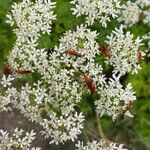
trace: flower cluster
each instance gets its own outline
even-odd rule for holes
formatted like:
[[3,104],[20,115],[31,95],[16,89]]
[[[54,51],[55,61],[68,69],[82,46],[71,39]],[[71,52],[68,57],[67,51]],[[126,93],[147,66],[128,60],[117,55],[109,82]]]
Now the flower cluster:
[[[47,138],[51,138],[50,144],[51,142],[56,144],[63,143],[69,140],[74,141],[81,132],[84,126],[84,122],[85,118],[81,111],[79,113],[80,102],[87,100],[83,98],[83,94],[96,95],[94,103],[95,105],[95,110],[100,117],[104,115],[110,116],[114,121],[121,113],[122,115],[132,117],[129,110],[132,106],[133,101],[136,99],[130,83],[124,87],[120,82],[120,78],[125,74],[129,72],[136,73],[141,68],[139,64],[143,58],[144,53],[140,51],[141,41],[139,38],[135,39],[131,33],[123,31],[123,27],[117,28],[108,36],[106,41],[108,48],[96,41],[98,36],[97,31],[93,31],[85,25],[77,26],[74,31],[70,30],[65,32],[59,41],[59,45],[52,49],[49,55],[44,48],[39,50],[38,45],[38,40],[42,34],[50,34],[52,22],[56,17],[53,13],[53,8],[55,8],[55,3],[50,0],[35,0],[35,2],[31,2],[30,0],[24,0],[20,3],[14,3],[11,14],[7,14],[7,22],[16,28],[13,30],[17,37],[17,39],[12,51],[9,56],[8,63],[4,69],[4,74],[0,82],[2,86],[2,92],[0,96],[0,111],[4,111],[11,110],[10,106],[19,110],[26,117],[31,121],[40,124],[42,127],[41,133]],[[116,18],[120,8],[120,1],[116,0],[103,0],[99,1],[83,0],[73,0],[70,2],[76,6],[72,8],[73,14],[78,16],[87,15],[86,22],[88,25],[92,25],[95,20],[99,20],[105,28],[111,17]],[[99,142],[95,141],[84,146],[83,143],[78,143],[77,148],[81,150],[111,149],[116,150],[118,149],[123,150],[123,145],[116,146],[118,144],[110,142],[108,145],[106,141],[100,140]],[[40,77],[36,81],[32,81],[28,83],[20,84],[19,88],[15,86],[15,82],[18,80],[16,74],[30,73],[31,77],[35,70]],[[104,55],[106,59],[105,62],[113,67],[112,77],[107,79],[103,71],[102,65],[96,59]],[[134,8],[134,13],[131,12],[130,16],[135,15],[134,20],[130,18],[133,24],[139,20],[139,7],[135,4],[130,4],[128,1],[127,4],[131,10]],[[29,147],[33,137],[33,131],[27,144]],[[22,136],[23,131],[15,130]],[[7,133],[2,132],[3,135],[7,137]],[[142,4],[147,6],[147,1]],[[130,21],[126,21],[126,24],[130,24]],[[19,139],[19,135],[14,137]],[[25,137],[25,141],[29,138]],[[28,136],[29,132],[25,135]],[[126,18],[128,15],[124,15]]]
[[46,72],[41,72],[42,75],[43,73],[43,78],[47,81],[57,82],[56,84],[57,88],[54,89],[61,88],[59,92],[61,93],[62,89],[65,90],[68,86],[68,89],[66,90],[73,91],[73,88],[70,87],[74,87],[78,93],[74,93],[75,95],[79,95],[80,93],[80,100],[81,98],[80,90],[82,93],[84,86],[84,81],[83,79],[85,74],[93,78],[93,82],[99,82],[100,76],[101,78],[101,83],[103,83],[104,82],[101,65],[95,64],[95,60],[96,54],[100,54],[98,48],[98,43],[96,42],[97,34],[95,31],[92,31],[81,25],[80,27],[77,27],[76,31],[67,31],[64,35],[60,40],[60,42],[59,47],[56,47],[53,52],[49,58],[49,66],[51,66],[44,71]]
[[[11,82],[14,78],[9,75],[7,77],[4,75],[1,82],[4,88],[7,88],[5,95],[1,96],[2,101],[5,108],[10,102],[16,108],[30,120],[35,122],[39,124],[43,127],[42,133],[47,137],[51,137],[52,139],[51,143],[63,143],[64,141],[76,139],[78,134],[80,134],[83,127],[84,116],[80,113],[78,114],[75,109],[75,107],[82,99],[82,95],[86,92],[92,93],[96,91],[99,95],[99,99],[95,101],[96,110],[100,116],[106,115],[111,116],[113,120],[116,119],[119,114],[124,114],[131,117],[129,110],[130,109],[128,105],[135,100],[134,92],[132,92],[132,88],[130,84],[124,89],[122,85],[120,84],[119,79],[125,72],[120,71],[122,66],[118,69],[116,73],[120,72],[118,76],[113,75],[114,79],[110,79],[110,80],[107,84],[105,77],[102,71],[102,66],[95,62],[96,55],[101,55],[97,41],[96,43],[97,33],[94,31],[92,31],[81,25],[80,27],[77,27],[76,31],[67,31],[64,35],[60,40],[59,47],[56,47],[53,52],[48,58],[47,62],[49,67],[44,68],[40,66],[42,64],[37,65],[38,70],[42,77],[40,81],[31,85],[27,84],[24,86],[22,86],[20,91],[14,87],[10,87]],[[117,52],[113,52],[116,46],[118,46],[117,50],[120,52],[125,51],[133,42],[131,41],[133,37],[129,35],[131,43],[128,43],[124,46],[121,44],[125,41],[129,42],[125,38],[123,32],[120,33],[123,30],[118,30],[120,36],[117,32],[113,32],[118,38],[111,36],[112,38],[110,43],[112,50],[111,55],[109,59],[117,54]],[[121,38],[119,37],[123,37],[120,45],[115,41]],[[126,59],[124,56],[121,60]],[[130,59],[129,55],[126,57]],[[124,48],[122,51],[119,49]],[[126,71],[128,67],[124,69]],[[120,56],[116,57],[116,59]]]
[[130,27],[135,24],[141,20],[146,24],[150,24],[150,15],[149,11],[150,2],[146,0],[138,0],[135,2],[133,2],[129,0],[130,1],[128,1],[123,5],[122,6],[122,11],[120,11],[121,13],[120,17],[118,19],[119,21],[124,23],[124,27],[128,27],[128,26]]
[[140,51],[140,47],[142,44],[141,42],[142,40],[138,38],[134,39],[133,34],[129,33],[131,32],[124,33],[122,25],[120,28],[115,28],[114,32],[113,30],[110,36],[107,36],[107,39],[106,43],[107,43],[111,53],[111,55],[108,59],[107,57],[106,63],[108,63],[114,67],[114,72],[116,73],[120,72],[123,75],[127,72],[137,73],[139,69],[141,69],[140,65],[139,64],[143,58],[144,54],[144,52]]
[[[50,34],[51,30],[52,20],[56,19],[56,15],[53,14],[53,8],[55,8],[55,2],[51,2],[51,0],[36,0],[35,3],[34,3],[29,0],[23,0],[23,2],[19,3],[14,3],[12,6],[12,10],[10,14],[7,14],[7,19],[8,17],[7,23],[11,24],[11,26],[14,26],[13,32],[16,34],[17,38],[16,43],[10,55],[8,60],[11,65],[13,69],[20,69],[18,68],[25,69],[35,69],[34,65],[38,63],[43,63],[44,59],[45,61],[45,54],[42,49],[37,49],[37,42],[41,34],[46,34],[44,33]],[[43,56],[43,57],[40,58],[39,56]]]
[[119,80],[119,76],[115,77],[117,76],[113,75],[114,76],[113,80],[112,78],[110,78],[108,83],[104,85],[106,86],[102,88],[97,89],[100,96],[100,99],[99,99],[95,101],[96,109],[97,113],[101,116],[105,115],[105,114],[112,117],[113,121],[114,120],[121,114],[125,115],[126,116],[132,117],[132,116],[129,111],[130,107],[131,107],[134,100],[136,100],[135,94],[132,89],[130,82],[124,89]]
[[[33,122],[33,121],[39,124],[43,127],[42,134],[44,134],[46,138],[47,137],[51,137],[52,139],[51,143],[55,143],[57,144],[61,142],[62,143],[65,141],[70,140],[74,141],[74,139],[78,137],[76,136],[81,133],[81,129],[83,128],[84,115],[83,117],[82,113],[78,114],[74,109],[74,104],[70,105],[66,102],[63,101],[59,103],[57,99],[53,99],[53,97],[50,97],[52,93],[49,93],[47,87],[44,87],[43,83],[40,80],[38,83],[34,83],[31,87],[28,83],[24,86],[22,86],[20,91],[16,89],[18,88],[8,86],[5,95],[1,96],[2,106],[4,107],[2,111],[5,110],[10,110],[8,106],[10,104],[14,105],[11,107],[17,108],[26,117],[31,121]],[[2,80],[3,85],[6,85],[5,84]],[[10,81],[8,85],[11,84]],[[58,114],[61,113],[61,116]]]
[[88,142],[85,146],[83,143],[83,142],[78,141],[78,143],[76,145],[76,150],[128,150],[124,148],[123,149],[123,144],[118,145],[118,144],[108,141],[107,141],[103,139],[102,139],[98,141],[93,140],[92,142]]
[[[94,92],[96,88],[91,89],[92,83],[89,84],[87,80],[88,76],[92,79],[93,84],[99,81],[104,82],[102,73],[102,69],[100,65],[95,65],[94,62],[95,55],[98,53],[100,54],[98,50],[98,45],[95,40],[97,36],[96,32],[85,28],[82,26],[77,28],[77,30],[73,32],[69,31],[64,34],[64,37],[61,38],[59,47],[54,49],[54,51],[50,57],[49,56],[48,67],[43,67],[42,64],[36,64],[40,74],[42,75],[42,80],[32,85],[27,84],[21,88],[21,91],[17,91],[17,89],[13,87],[8,87],[6,95],[2,96],[2,100],[7,99],[6,104],[12,103],[18,109],[27,117],[32,121],[34,121],[42,125],[45,130],[41,132],[46,134],[46,138],[49,136],[54,139],[50,143],[56,142],[54,143],[62,142],[68,140],[74,140],[81,131],[80,131],[83,127],[82,122],[85,120],[81,113],[78,115],[75,110],[74,107],[77,103],[81,101],[83,92],[86,90],[89,90],[89,92]],[[11,83],[9,79],[10,76],[6,77],[4,74],[4,78],[7,80],[1,82],[4,88]],[[46,117],[42,118],[42,112],[46,113]],[[63,124],[68,119],[68,125]],[[66,133],[61,127],[66,128]],[[46,82],[49,86],[44,87]],[[60,112],[62,116],[56,115]],[[84,79],[85,74],[87,77]]]
[[124,21],[124,24],[127,25],[131,26],[139,21],[141,16],[142,11],[137,4],[130,1],[127,1],[122,7],[123,10],[121,12],[121,17],[120,15],[119,21]]
[[73,15],[76,15],[78,17],[84,15],[86,15],[86,22],[88,25],[92,25],[93,24],[95,20],[97,20],[101,23],[103,27],[107,27],[107,22],[110,22],[111,18],[116,18],[118,15],[120,7],[121,8],[119,0],[99,0],[101,1],[93,0],[72,0],[71,3],[75,5],[75,8],[70,9],[73,11]]
[[34,3],[29,0],[23,0],[23,2],[19,3],[15,3],[12,5],[12,9],[11,14],[7,14],[7,19],[8,17],[7,23],[11,24],[11,26],[17,25],[16,26],[18,27],[13,30],[20,42],[25,43],[30,41],[27,40],[37,40],[41,33],[45,34],[46,33],[50,34],[51,28],[52,20],[54,20],[56,16],[53,13],[52,9],[55,8],[55,2],[51,2],[51,0],[36,0],[36,2]]
[[37,147],[35,148],[36,147],[31,147],[31,144],[32,142],[35,138],[36,133],[33,132],[33,130],[30,132],[26,132],[25,134],[24,130],[16,128],[11,136],[8,132],[1,129],[0,132],[0,149],[3,150],[12,150],[16,149],[23,150],[39,150],[42,149]]
[[[50,143],[56,143],[54,144],[64,143],[64,141],[69,141],[69,140],[73,141],[78,138],[77,137],[80,133],[81,135],[81,129],[83,129],[83,125],[84,117],[81,112],[79,115],[77,112],[75,114],[71,113],[72,114],[62,115],[59,117],[56,116],[56,113],[51,113],[49,117],[49,119],[43,119],[43,122],[40,123],[42,126],[44,130],[43,129],[42,134],[44,134],[46,138],[50,136],[52,139]],[[62,128],[63,126],[63,130]]]
[[[99,45],[96,41],[97,35],[96,31],[92,31],[82,25],[75,30],[77,31],[67,31],[61,39],[59,46],[55,48],[51,55],[42,64],[35,61],[35,67],[42,76],[42,78],[39,82],[32,85],[27,84],[21,88],[20,92],[16,88],[8,86],[6,93],[2,98],[3,100],[7,97],[7,103],[11,102],[17,109],[32,121],[40,124],[43,128],[42,134],[45,134],[45,137],[51,137],[52,139],[51,143],[56,143],[63,142],[71,139],[73,141],[82,130],[84,118],[81,113],[78,115],[74,108],[82,99],[82,94],[86,91],[92,93],[96,91],[100,95],[100,99],[95,102],[97,112],[102,116],[104,113],[110,116],[114,119],[125,110],[127,113],[126,108],[129,102],[131,102],[136,99],[133,95],[131,86],[129,84],[126,89],[123,89],[119,81],[115,81],[111,80],[107,85],[102,69],[101,65],[95,62],[96,55],[100,55]],[[113,31],[113,34],[107,39],[109,39],[108,43],[111,48],[111,56],[107,61],[115,67],[116,73],[121,72],[121,76],[127,71],[131,71],[133,63],[135,64],[136,60],[136,54],[140,41],[138,38],[135,42],[132,42],[133,36],[128,33],[125,36],[121,28],[119,30]],[[35,55],[37,50],[35,47],[35,51],[26,51],[31,55],[31,59],[28,57],[29,62],[40,58],[42,62],[43,58],[47,58],[47,55],[43,49],[41,57]],[[0,82],[5,86],[11,84],[9,79],[7,78],[8,82]],[[134,59],[131,65],[126,59]],[[131,49],[134,49],[133,53],[125,53]],[[120,63],[117,59],[125,62]],[[126,114],[130,117],[132,115]],[[112,89],[112,93],[110,89]]]

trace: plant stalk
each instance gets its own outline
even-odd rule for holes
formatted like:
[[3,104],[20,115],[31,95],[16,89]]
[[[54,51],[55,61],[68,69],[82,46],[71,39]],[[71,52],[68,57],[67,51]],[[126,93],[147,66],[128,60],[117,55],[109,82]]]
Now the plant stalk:
[[98,114],[97,112],[96,114],[97,125],[98,129],[100,138],[105,139],[106,139],[106,137],[103,132],[101,124],[99,115]]

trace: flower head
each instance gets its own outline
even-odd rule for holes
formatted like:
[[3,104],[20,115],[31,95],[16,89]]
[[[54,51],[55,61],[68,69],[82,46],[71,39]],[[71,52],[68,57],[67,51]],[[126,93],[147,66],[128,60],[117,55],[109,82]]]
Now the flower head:
[[136,23],[140,20],[140,18],[142,11],[138,5],[136,5],[138,4],[130,1],[127,1],[122,7],[121,15],[118,19],[119,21],[124,22],[124,25],[127,26],[131,26]]
[[145,52],[140,51],[140,46],[142,45],[141,41],[143,41],[139,38],[134,39],[133,34],[129,33],[131,32],[124,33],[122,26],[119,29],[115,28],[115,29],[110,36],[107,37],[107,41],[106,42],[110,48],[111,55],[109,58],[105,58],[108,59],[105,61],[114,67],[114,72],[120,72],[123,74],[125,74],[127,72],[137,73],[138,70],[141,69],[141,68],[138,62],[139,58],[139,51],[141,55],[141,58],[139,59],[143,59],[144,53]]
[[95,20],[97,20],[101,23],[103,27],[107,27],[107,21],[108,23],[111,19],[110,16],[114,18],[116,18],[119,12],[120,6],[120,1],[118,0],[102,0],[98,1],[94,0],[95,1],[89,0],[72,0],[71,3],[75,5],[75,8],[72,8],[73,14],[74,15],[76,15],[78,17],[84,15],[86,16],[86,22],[88,25],[92,25],[93,24]]
[[15,78],[10,75],[6,76],[7,75],[3,75],[1,83],[3,86],[3,87],[7,87],[11,85],[12,84],[11,81],[13,81]]
[[100,88],[99,87],[98,92],[100,96],[100,98],[99,99],[95,101],[96,109],[97,113],[101,115],[100,116],[106,115],[111,116],[114,121],[119,115],[124,113],[130,109],[128,106],[130,102],[134,102],[132,101],[136,100],[135,93],[133,92],[131,84],[128,84],[125,89],[123,87],[117,78],[114,79],[110,78],[108,83],[107,85],[106,83],[104,88]]

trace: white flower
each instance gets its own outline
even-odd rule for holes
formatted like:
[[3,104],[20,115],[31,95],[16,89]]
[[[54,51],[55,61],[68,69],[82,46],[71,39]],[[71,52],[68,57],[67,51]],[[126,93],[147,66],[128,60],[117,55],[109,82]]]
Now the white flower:
[[1,82],[1,85],[2,83],[3,87],[7,87],[11,85],[12,84],[11,81],[13,81],[15,78],[10,75],[6,76],[7,75],[3,75]]
[[[50,84],[49,88],[53,96],[55,100],[54,100],[53,104],[60,105],[61,105],[61,109],[63,114],[68,114],[67,111],[72,109],[73,107],[72,103],[77,103],[81,101],[82,97],[83,90],[85,89],[91,91],[85,86],[84,75],[87,74],[93,81],[93,83],[100,82],[98,83],[103,84],[105,81],[104,77],[102,73],[102,69],[101,65],[97,64],[94,63],[96,55],[100,54],[98,50],[98,43],[96,42],[97,34],[95,31],[91,31],[82,25],[76,27],[78,28],[74,31],[67,31],[64,35],[60,40],[60,42],[59,47],[55,47],[55,48],[54,52],[50,55],[49,60],[49,67],[44,70],[43,69],[40,73],[42,74],[44,80]],[[62,102],[65,98],[67,102]]]
[[117,143],[113,143],[113,142],[109,144],[109,149],[112,150],[126,150],[128,149],[124,149],[123,146],[125,145],[122,144],[118,145]]
[[134,116],[128,111],[126,111],[125,114],[125,116],[133,118]]

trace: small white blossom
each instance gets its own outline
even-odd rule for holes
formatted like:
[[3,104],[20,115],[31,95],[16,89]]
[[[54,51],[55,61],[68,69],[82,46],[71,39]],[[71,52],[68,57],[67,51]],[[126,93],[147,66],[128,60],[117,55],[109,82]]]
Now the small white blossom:
[[13,81],[15,78],[10,75],[6,76],[7,75],[3,75],[1,82],[1,85],[2,83],[3,87],[7,87],[11,85],[12,84],[11,81]]
[[[74,141],[81,132],[81,130],[83,127],[84,116],[80,112],[79,114],[74,110],[74,106],[75,106],[72,100],[71,99],[67,101],[66,102],[61,99],[56,101],[56,98],[49,93],[47,87],[45,88],[43,84],[44,83],[40,81],[38,82],[33,84],[32,87],[28,84],[27,84],[21,88],[21,91],[16,90],[14,87],[6,89],[6,95],[2,96],[1,97],[1,101],[0,101],[6,108],[7,110],[7,104],[12,104],[15,108],[19,109],[21,113],[31,121],[33,122],[33,121],[39,124],[43,127],[41,133],[45,135],[45,137],[51,137],[51,140],[52,139],[50,143],[63,143],[68,140],[70,140]],[[22,139],[25,143],[25,141],[29,143],[33,140],[34,134],[32,130],[31,133],[26,133],[26,137]],[[15,137],[19,137],[19,136],[22,132],[22,130],[18,132],[16,128],[14,135]],[[58,111],[62,115],[56,115]],[[10,98],[6,102],[6,97]],[[52,109],[57,109],[57,111],[56,112]],[[61,129],[64,128],[64,130]]]

